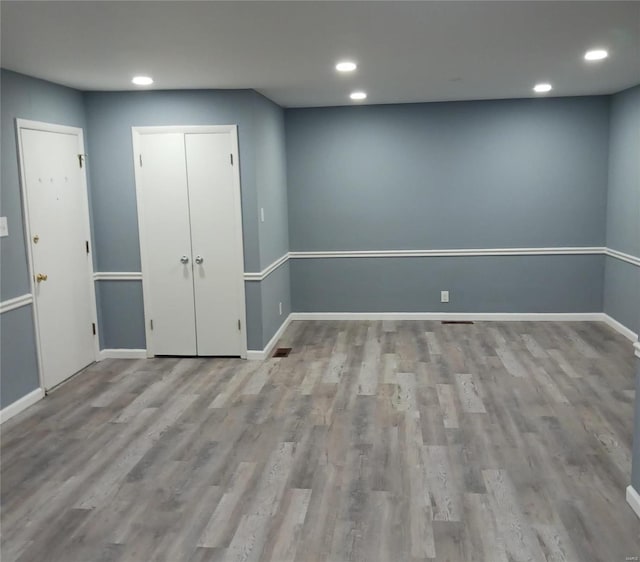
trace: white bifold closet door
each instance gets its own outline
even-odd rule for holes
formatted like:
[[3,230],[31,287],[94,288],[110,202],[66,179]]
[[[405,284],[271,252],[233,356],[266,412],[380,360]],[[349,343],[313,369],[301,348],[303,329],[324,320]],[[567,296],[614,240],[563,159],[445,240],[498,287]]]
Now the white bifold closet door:
[[238,255],[237,237],[240,228],[231,158],[232,136],[226,133],[147,133],[140,135],[140,175],[139,198],[142,207],[143,267],[146,307],[154,355],[206,355],[235,356],[243,354],[241,323],[243,312],[240,292],[242,255]]

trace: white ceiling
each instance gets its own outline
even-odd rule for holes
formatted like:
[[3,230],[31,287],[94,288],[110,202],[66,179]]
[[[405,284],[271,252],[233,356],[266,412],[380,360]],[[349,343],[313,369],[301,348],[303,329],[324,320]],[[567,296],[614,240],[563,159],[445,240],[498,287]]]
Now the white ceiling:
[[[365,103],[382,103],[528,97],[535,82],[548,81],[554,85],[553,96],[613,93],[640,82],[640,2],[499,2],[366,2],[305,1],[301,2],[151,2],[62,2],[50,0],[43,2],[7,1],[1,2],[1,59],[3,67],[84,90],[135,90],[129,81],[134,74],[152,74],[156,89],[213,88],[254,88],[283,106],[324,106],[349,104],[348,92],[362,88],[370,94]],[[585,49],[602,46],[610,51],[610,59],[590,65],[582,59]],[[350,76],[338,75],[332,66],[341,58],[358,61],[359,69]]]

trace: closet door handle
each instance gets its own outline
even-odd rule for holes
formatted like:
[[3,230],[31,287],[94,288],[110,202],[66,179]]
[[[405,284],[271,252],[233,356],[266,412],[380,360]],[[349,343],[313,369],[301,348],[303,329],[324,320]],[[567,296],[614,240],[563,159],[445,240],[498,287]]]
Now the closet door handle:
[[202,256],[198,255],[195,258],[195,263],[198,264],[202,264],[204,260],[204,258]]
[[189,261],[189,259],[187,255],[183,255],[180,259],[180,262],[183,264],[187,264]]

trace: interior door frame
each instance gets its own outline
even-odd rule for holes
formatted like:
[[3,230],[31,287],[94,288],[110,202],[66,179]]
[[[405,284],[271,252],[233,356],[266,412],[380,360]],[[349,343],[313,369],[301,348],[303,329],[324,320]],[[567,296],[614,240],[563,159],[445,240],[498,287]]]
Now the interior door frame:
[[244,247],[243,243],[240,166],[237,125],[206,125],[202,126],[132,126],[132,140],[139,238],[142,275],[143,303],[145,322],[146,353],[149,358],[154,357],[153,336],[149,321],[153,316],[151,302],[147,297],[150,293],[149,266],[147,260],[147,251],[144,236],[145,229],[143,207],[141,163],[141,136],[147,134],[158,134],[179,133],[184,134],[229,133],[231,137],[231,152],[233,160],[232,172],[234,200],[234,210],[236,221],[235,243],[236,249],[236,273],[239,292],[238,312],[241,320],[240,335],[241,358],[246,359],[247,350],[246,303],[244,279]]
[[[26,174],[24,152],[21,130],[30,130],[75,135],[78,140],[78,155],[86,155],[85,150],[83,129],[76,127],[16,118],[16,130],[19,166],[25,242],[27,250],[29,273],[29,286],[32,297],[32,306],[35,334],[39,380],[42,391],[48,392],[45,382],[45,376],[43,364],[38,305],[35,288],[35,268],[31,242],[32,238],[28,197],[28,189],[26,183]],[[88,262],[88,273],[91,320],[95,326],[94,347],[94,360],[98,362],[100,353],[99,329],[97,315],[97,303],[94,278],[93,253],[93,241],[91,235],[90,210],[89,205],[87,175],[87,169],[85,164],[82,168],[81,179],[81,186],[82,206],[86,211],[83,215],[82,219],[86,240],[90,242],[90,258]]]

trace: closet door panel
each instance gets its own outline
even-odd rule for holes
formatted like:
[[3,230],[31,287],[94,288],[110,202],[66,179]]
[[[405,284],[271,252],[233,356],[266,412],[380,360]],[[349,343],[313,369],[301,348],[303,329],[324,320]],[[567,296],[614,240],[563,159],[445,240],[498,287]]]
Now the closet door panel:
[[147,320],[153,322],[153,352],[157,355],[197,355],[194,301],[191,236],[184,137],[183,133],[169,134],[141,134],[143,226],[141,230],[146,255],[143,273],[148,289],[144,298],[150,298],[151,317]]
[[240,228],[237,221],[234,203],[233,169],[230,158],[231,152],[231,135],[227,133],[196,133],[185,135],[185,139],[194,267],[195,308],[198,355],[239,355],[241,351],[238,305],[240,295],[237,274],[236,236]]

